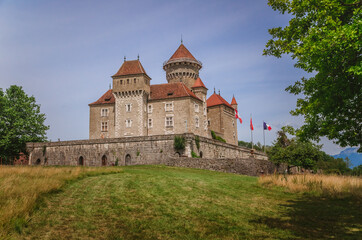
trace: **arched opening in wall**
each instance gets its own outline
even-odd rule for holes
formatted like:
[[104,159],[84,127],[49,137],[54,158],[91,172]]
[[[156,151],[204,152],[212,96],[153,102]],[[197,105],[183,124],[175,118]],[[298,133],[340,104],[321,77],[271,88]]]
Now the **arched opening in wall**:
[[107,159],[106,155],[103,155],[102,158],[102,166],[106,166],[107,164]]
[[203,156],[203,152],[201,150],[199,155],[201,159]]
[[127,154],[125,158],[125,164],[126,166],[131,165],[131,158],[130,154]]
[[39,158],[38,158],[35,163],[35,165],[40,165],[41,161]]
[[178,152],[176,152],[175,155],[175,157],[181,157],[181,154]]
[[81,155],[78,160],[78,164],[79,166],[83,166],[84,164],[84,159]]

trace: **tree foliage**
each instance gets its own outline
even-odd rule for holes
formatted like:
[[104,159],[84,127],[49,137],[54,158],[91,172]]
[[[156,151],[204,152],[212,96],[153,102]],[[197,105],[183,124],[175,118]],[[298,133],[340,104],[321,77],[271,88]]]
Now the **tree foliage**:
[[348,167],[348,160],[344,160],[341,158],[336,159],[322,151],[320,146],[308,141],[303,140],[298,137],[296,137],[289,139],[287,134],[293,135],[294,131],[292,127],[286,126],[281,128],[283,129],[277,132],[278,136],[274,144],[268,152],[269,159],[273,162],[277,164],[284,163],[288,165],[288,170],[292,167],[296,166],[301,167],[307,169],[311,169],[315,170],[320,169],[324,171],[324,173],[339,174],[348,174],[352,171]]
[[303,78],[287,88],[286,91],[296,95],[302,94],[303,98],[297,99],[297,108],[290,113],[294,115],[303,115],[306,123],[297,131],[297,136],[304,139],[319,140],[319,136],[325,136],[329,139],[334,141],[342,146],[359,146],[361,152],[362,132],[362,113],[361,109],[362,93],[362,0],[269,0],[268,4],[275,10],[283,14],[291,14],[292,18],[287,26],[269,29],[272,39],[267,42],[264,54],[280,57],[284,54],[290,54],[296,61],[295,67],[303,69],[314,76],[307,78]]
[[26,153],[26,142],[38,142],[46,140],[46,131],[50,127],[44,125],[45,115],[40,112],[40,106],[36,104],[35,98],[27,96],[21,87],[13,85],[8,88],[5,92],[0,88],[0,158],[2,158],[4,163],[11,164],[16,156],[17,158],[20,152]]

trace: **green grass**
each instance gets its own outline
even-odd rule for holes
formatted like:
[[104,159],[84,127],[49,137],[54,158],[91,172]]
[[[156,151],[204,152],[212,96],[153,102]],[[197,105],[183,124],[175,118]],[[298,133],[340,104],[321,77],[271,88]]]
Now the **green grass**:
[[341,239],[361,239],[361,203],[350,199],[328,199],[316,198],[311,195],[290,193],[281,188],[266,188],[257,183],[257,178],[245,176],[192,169],[175,168],[160,166],[132,166],[123,168],[122,173],[89,177],[70,183],[59,192],[49,195],[33,214],[21,233],[14,233],[14,239],[202,239],[326,239],[330,238]]

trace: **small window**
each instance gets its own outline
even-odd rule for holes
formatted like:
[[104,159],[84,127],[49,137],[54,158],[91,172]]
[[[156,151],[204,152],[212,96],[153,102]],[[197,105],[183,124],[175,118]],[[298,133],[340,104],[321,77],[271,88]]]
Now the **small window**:
[[208,120],[208,126],[212,125],[211,124],[210,120]]
[[101,122],[101,131],[103,132],[107,132],[108,130],[108,122]]
[[108,115],[108,108],[104,108],[102,109],[101,110],[101,116],[103,117],[107,117]]
[[198,129],[199,125],[199,119],[196,115],[195,120],[195,125]]
[[195,106],[195,112],[199,112],[199,105],[197,104],[193,105]]
[[153,108],[152,104],[149,104],[148,107],[148,113],[152,113],[153,109]]
[[169,103],[165,103],[165,111],[173,111],[173,102]]
[[123,80],[120,80],[120,84],[122,85],[123,84]]
[[173,117],[166,117],[165,119],[165,123],[166,127],[172,127],[173,125]]
[[204,116],[206,116],[207,110],[206,112],[206,107],[203,108]]
[[129,84],[129,79],[127,79],[127,84]]
[[130,128],[132,124],[132,120],[130,119],[128,119],[124,122],[126,122],[126,127],[129,128]]
[[153,124],[153,123],[152,119],[148,119],[148,127],[151,128],[152,128]]
[[131,104],[127,104],[125,105],[126,107],[126,112],[131,112]]

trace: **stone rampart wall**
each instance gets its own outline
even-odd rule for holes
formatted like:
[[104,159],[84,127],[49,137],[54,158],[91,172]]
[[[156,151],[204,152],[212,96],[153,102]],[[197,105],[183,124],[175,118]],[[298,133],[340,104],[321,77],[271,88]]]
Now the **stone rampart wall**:
[[194,168],[210,170],[222,172],[241,174],[246,175],[253,176],[257,176],[265,174],[271,174],[275,172],[282,173],[286,170],[282,167],[277,168],[274,164],[267,160],[249,158],[247,159],[242,159],[238,158],[234,159],[216,159],[196,158],[192,158],[183,157],[179,158],[169,158],[165,165],[179,167]]
[[175,135],[167,135],[103,139],[69,141],[36,143],[27,143],[27,147],[29,154],[29,165],[79,165],[81,164],[85,166],[120,165],[162,164],[169,164],[169,160],[178,156],[191,157],[192,151],[204,158],[211,159],[215,161],[225,161],[225,159],[244,159],[248,158],[260,160],[268,160],[265,154],[259,152],[251,153],[249,149],[244,148],[220,142],[209,138],[199,137],[200,148],[198,150],[194,134],[183,134],[186,140],[186,146],[184,151],[178,151],[174,150],[174,139]]

